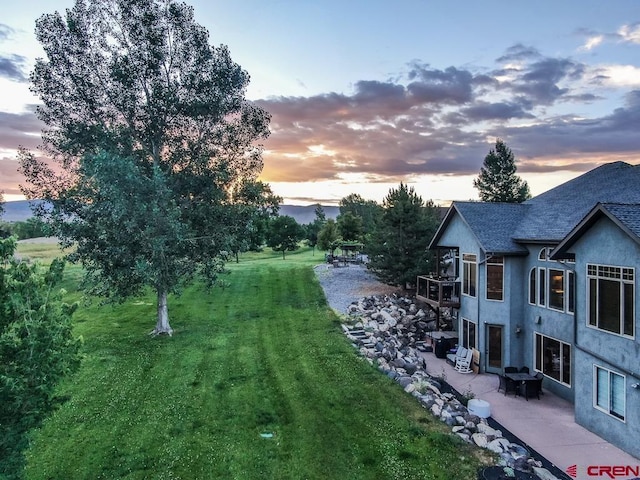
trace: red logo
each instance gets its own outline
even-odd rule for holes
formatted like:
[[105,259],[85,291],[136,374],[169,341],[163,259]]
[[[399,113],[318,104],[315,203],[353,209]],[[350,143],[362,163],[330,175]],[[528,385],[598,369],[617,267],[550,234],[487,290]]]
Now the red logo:
[[[635,466],[623,465],[589,465],[586,470],[588,477],[593,478],[610,479],[614,480],[619,479],[640,480],[640,465]],[[571,478],[577,478],[578,468],[576,464],[568,467],[565,471]]]

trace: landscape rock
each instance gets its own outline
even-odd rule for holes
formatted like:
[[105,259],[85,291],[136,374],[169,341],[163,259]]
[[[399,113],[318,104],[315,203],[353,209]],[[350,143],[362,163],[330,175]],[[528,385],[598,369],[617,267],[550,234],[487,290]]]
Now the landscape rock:
[[483,419],[470,413],[455,394],[443,392],[443,386],[449,388],[444,379],[432,377],[427,373],[425,360],[419,353],[420,341],[435,329],[433,314],[418,308],[413,299],[395,295],[363,297],[346,308],[347,318],[342,327],[345,334],[359,350],[361,355],[373,362],[380,370],[398,383],[405,391],[418,399],[422,405],[436,417],[451,427],[451,432],[465,442],[474,444],[498,454],[499,465],[536,475],[542,480],[555,480],[554,476],[546,469],[541,468],[542,463],[530,457],[530,453],[524,446],[509,442],[498,429],[493,428]]

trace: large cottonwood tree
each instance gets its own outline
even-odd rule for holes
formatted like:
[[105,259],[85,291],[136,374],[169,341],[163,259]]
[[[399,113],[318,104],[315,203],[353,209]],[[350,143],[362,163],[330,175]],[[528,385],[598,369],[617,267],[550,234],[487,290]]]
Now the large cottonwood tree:
[[[23,149],[20,154],[21,167],[30,183],[22,188],[28,197],[49,200],[38,213],[51,222],[63,245],[77,244],[72,259],[85,265],[93,291],[119,300],[139,293],[148,285],[156,290],[158,301],[157,325],[152,333],[171,333],[166,296],[198,272],[213,283],[224,265],[225,253],[231,250],[250,215],[236,206],[264,205],[264,195],[253,196],[262,164],[260,141],[268,136],[269,114],[244,98],[250,75],[232,60],[226,46],[211,47],[207,30],[195,22],[192,7],[169,0],[78,0],[63,16],[57,12],[41,16],[36,23],[36,34],[46,56],[38,60],[31,76],[32,90],[42,99],[36,115],[47,125],[43,133],[43,150],[48,162]],[[270,191],[267,184],[257,189],[268,195]]]

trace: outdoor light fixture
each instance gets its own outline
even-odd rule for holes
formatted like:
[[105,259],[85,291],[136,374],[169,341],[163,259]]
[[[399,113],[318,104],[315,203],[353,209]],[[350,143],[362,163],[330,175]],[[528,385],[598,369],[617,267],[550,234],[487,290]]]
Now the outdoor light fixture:
[[522,330],[520,326],[518,324],[515,329],[515,333],[516,337],[520,337],[519,336]]
[[632,388],[636,389],[640,388],[640,383],[635,383],[631,385]]

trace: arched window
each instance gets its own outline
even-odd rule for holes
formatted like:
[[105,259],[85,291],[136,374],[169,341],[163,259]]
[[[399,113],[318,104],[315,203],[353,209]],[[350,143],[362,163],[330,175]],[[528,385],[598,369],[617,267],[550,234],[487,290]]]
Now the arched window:
[[537,275],[537,270],[536,268],[532,268],[530,272],[529,281],[529,303],[532,304],[536,304],[536,295],[537,287],[536,283]]

